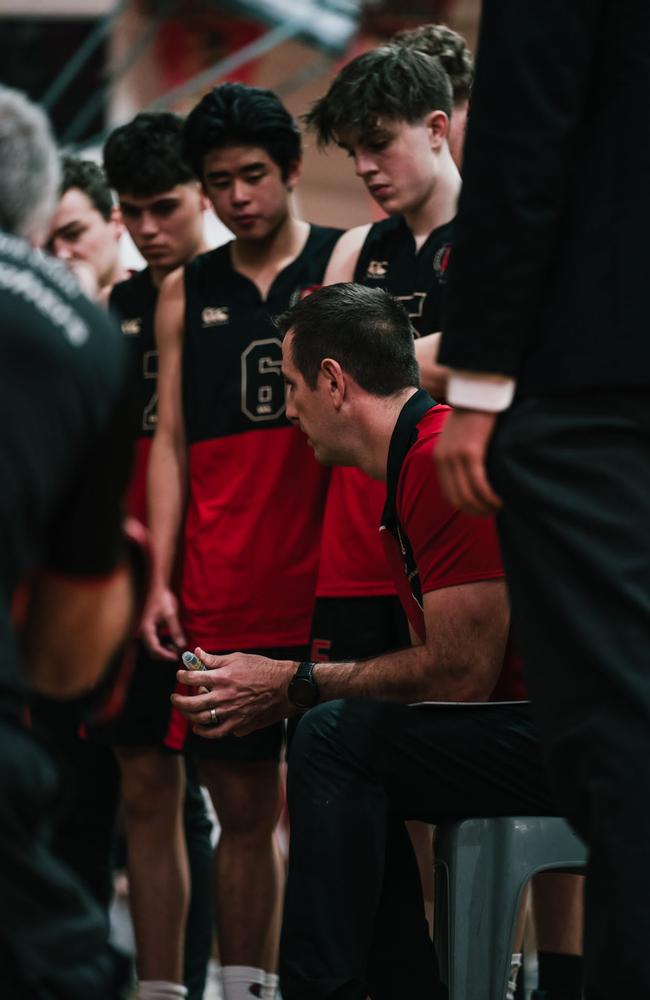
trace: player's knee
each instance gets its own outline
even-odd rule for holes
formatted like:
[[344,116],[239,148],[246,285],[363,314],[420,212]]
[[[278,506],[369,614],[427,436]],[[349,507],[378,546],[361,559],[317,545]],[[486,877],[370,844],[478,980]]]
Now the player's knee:
[[171,755],[166,755],[154,748],[138,752],[126,751],[121,750],[117,752],[121,772],[122,798],[126,815],[130,821],[150,821],[157,817],[173,819],[181,807],[183,788],[182,760]]
[[211,762],[201,770],[211,794],[223,835],[233,835],[253,841],[266,839],[272,835],[280,813],[281,800],[278,764],[274,761],[230,764]]

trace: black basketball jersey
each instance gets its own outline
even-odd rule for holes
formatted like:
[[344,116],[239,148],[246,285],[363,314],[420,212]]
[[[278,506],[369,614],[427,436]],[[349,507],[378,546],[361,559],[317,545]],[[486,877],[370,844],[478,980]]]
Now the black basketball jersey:
[[156,348],[154,330],[154,318],[158,292],[151,279],[150,269],[146,268],[114,286],[109,297],[109,308],[119,323],[137,380],[140,403],[139,434],[150,437],[155,431],[157,411],[157,389],[158,355]]
[[184,409],[187,439],[192,442],[253,430],[260,431],[289,426],[284,411],[284,384],[281,372],[281,343],[271,317],[282,312],[321,284],[328,260],[341,231],[312,225],[306,244],[299,256],[277,276],[264,300],[253,282],[232,267],[228,243],[196,258],[185,267],[186,315],[183,369]]
[[419,337],[441,330],[441,312],[453,234],[453,221],[433,230],[417,253],[414,237],[402,216],[394,216],[372,225],[359,255],[354,276],[355,282],[371,287],[381,287],[388,291],[403,304]]
[[127,496],[128,513],[146,524],[147,516],[147,502],[146,489],[148,458],[153,434],[156,428],[158,395],[157,389],[158,357],[155,340],[154,323],[158,292],[151,279],[150,269],[146,268],[126,280],[115,285],[109,298],[109,309],[120,325],[133,377],[134,392],[137,396],[137,434],[131,479]]

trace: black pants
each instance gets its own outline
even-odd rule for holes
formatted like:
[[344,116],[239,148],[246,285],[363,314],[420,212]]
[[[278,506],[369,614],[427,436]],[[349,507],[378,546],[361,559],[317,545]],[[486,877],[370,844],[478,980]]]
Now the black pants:
[[298,724],[290,754],[288,789],[292,833],[280,962],[283,1000],[364,1000],[368,994],[375,1000],[403,1000],[407,997],[442,998],[437,965],[426,927],[419,872],[403,820],[418,819],[430,822],[474,816],[554,813],[528,705],[415,708],[383,702],[350,700],[326,703],[308,711]]
[[558,803],[591,848],[586,894],[585,983],[587,1000],[646,1000],[650,995],[650,970],[645,949],[650,937],[650,400],[647,393],[601,393],[579,397],[527,399],[516,404],[500,422],[491,452],[490,475],[505,504],[500,527],[516,632],[524,655],[527,678],[544,742],[544,749]]
[[107,917],[71,870],[52,853],[49,846],[52,818],[57,813],[60,793],[57,773],[53,762],[31,734],[18,724],[0,720],[0,927],[0,995],[20,1000],[118,1000],[129,976],[129,962],[109,949]]
[[[49,817],[52,828],[50,842],[52,854],[67,865],[81,880],[106,914],[113,895],[114,838],[120,791],[119,769],[111,746],[78,736],[81,719],[78,701],[60,702],[34,696],[30,705],[34,729],[46,746],[59,774],[59,791],[56,810]],[[191,893],[185,937],[184,974],[189,1000],[199,1000],[203,995],[214,933],[212,876],[213,852],[211,841],[212,828],[201,792],[196,768],[189,756],[186,760],[187,776],[184,809],[184,825],[191,881]]]
[[53,823],[51,846],[53,853],[76,873],[102,908],[108,912],[113,893],[113,843],[120,793],[119,768],[111,748],[84,739],[78,734],[82,719],[78,701],[63,702],[33,695],[31,702],[31,713],[34,730],[46,745],[59,774],[61,801],[57,816],[49,817]]

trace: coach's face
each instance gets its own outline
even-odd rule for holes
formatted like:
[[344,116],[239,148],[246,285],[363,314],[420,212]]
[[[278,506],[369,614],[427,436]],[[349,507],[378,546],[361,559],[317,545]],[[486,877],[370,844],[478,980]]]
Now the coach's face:
[[293,334],[290,330],[283,340],[282,351],[282,369],[286,390],[286,417],[304,432],[317,460],[326,465],[348,465],[353,464],[345,446],[345,438],[341,408],[341,388],[337,381],[336,363],[324,358],[314,389],[309,385],[294,364],[292,351]]

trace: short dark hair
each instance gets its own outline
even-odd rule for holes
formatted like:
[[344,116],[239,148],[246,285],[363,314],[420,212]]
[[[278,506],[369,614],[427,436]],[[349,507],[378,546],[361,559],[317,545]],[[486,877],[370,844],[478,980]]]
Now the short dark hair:
[[106,221],[111,220],[113,205],[113,200],[110,188],[105,173],[99,165],[92,161],[67,155],[61,157],[62,177],[60,192],[61,197],[69,190],[75,188],[83,192]]
[[418,50],[388,44],[360,55],[344,66],[332,83],[327,93],[314,103],[304,118],[307,127],[316,134],[319,145],[324,146],[337,141],[342,130],[353,128],[368,132],[381,120],[403,121],[413,125],[434,110],[441,110],[450,116],[452,108],[452,90],[450,80],[437,59]]
[[129,193],[137,197],[150,197],[172,189],[177,185],[195,180],[191,167],[183,157],[182,137],[183,121],[181,117],[169,112],[144,112],[137,115],[132,121],[115,129],[108,138],[104,146],[104,165],[110,185],[119,193]]
[[283,180],[287,179],[291,169],[302,156],[301,134],[297,124],[275,93],[266,89],[228,82],[215,88],[203,98],[187,117],[184,130],[184,144],[185,154],[197,177],[203,180],[203,157],[211,151],[231,145],[257,146],[263,148],[280,169]]
[[322,359],[332,357],[368,393],[381,397],[390,396],[410,387],[419,387],[419,371],[414,348],[415,332],[402,305],[384,290],[351,283],[338,283],[318,289],[274,320],[282,336],[293,332],[292,361],[311,389],[315,388]]
[[463,36],[443,24],[426,24],[413,29],[400,31],[393,36],[392,42],[427,54],[438,58],[449,78],[452,86],[454,104],[462,103],[470,98],[474,72],[474,59]]

